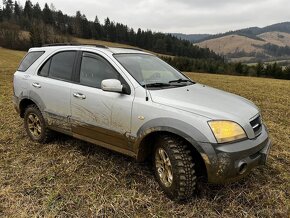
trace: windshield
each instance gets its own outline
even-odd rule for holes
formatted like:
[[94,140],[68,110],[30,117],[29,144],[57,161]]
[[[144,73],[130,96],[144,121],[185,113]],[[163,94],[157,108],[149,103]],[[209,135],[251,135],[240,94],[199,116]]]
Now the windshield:
[[193,82],[189,80],[189,79],[169,65],[160,59],[155,56],[144,54],[115,54],[114,56],[123,66],[144,88],[145,86],[150,87],[165,87],[167,88],[179,86],[184,86],[192,84]]

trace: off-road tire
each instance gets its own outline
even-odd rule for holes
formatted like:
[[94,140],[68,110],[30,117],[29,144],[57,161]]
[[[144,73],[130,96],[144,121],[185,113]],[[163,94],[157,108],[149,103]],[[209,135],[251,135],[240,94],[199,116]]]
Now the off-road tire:
[[[46,123],[42,114],[36,105],[30,105],[25,109],[24,118],[24,127],[27,133],[31,140],[40,143],[46,143],[49,139],[50,133],[51,135],[51,130],[48,129],[46,125]],[[41,128],[39,135],[35,136],[29,128],[29,116],[31,115],[35,116],[37,117],[39,121],[39,125]]]
[[[156,142],[154,150],[153,159],[153,165],[155,173],[156,178],[158,182],[162,189],[169,198],[176,201],[181,201],[186,200],[192,197],[194,192],[196,188],[196,176],[194,168],[194,162],[187,144],[182,140],[173,136],[165,135],[166,136],[159,137]],[[170,186],[164,184],[161,180],[161,178],[158,172],[156,160],[156,154],[159,150],[159,148],[164,149],[171,163],[172,169],[172,182]]]

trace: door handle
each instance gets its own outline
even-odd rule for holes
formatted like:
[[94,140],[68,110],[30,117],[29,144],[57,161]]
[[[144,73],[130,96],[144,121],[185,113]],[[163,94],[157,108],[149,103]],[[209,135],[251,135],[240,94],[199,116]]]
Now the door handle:
[[85,99],[86,97],[86,96],[80,93],[73,93],[73,96],[80,99]]
[[36,88],[41,88],[41,85],[39,83],[35,82],[31,84],[33,85],[31,86],[34,86]]

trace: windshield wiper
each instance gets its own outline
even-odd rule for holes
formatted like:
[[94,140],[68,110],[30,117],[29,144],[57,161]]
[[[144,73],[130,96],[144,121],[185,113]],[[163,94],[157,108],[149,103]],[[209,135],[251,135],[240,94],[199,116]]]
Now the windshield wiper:
[[179,79],[177,80],[172,80],[168,82],[171,83],[180,83],[187,82],[194,83],[194,82],[188,79]]
[[144,87],[158,87],[171,86],[171,84],[167,83],[162,83],[158,82],[156,83],[152,83],[141,85]]

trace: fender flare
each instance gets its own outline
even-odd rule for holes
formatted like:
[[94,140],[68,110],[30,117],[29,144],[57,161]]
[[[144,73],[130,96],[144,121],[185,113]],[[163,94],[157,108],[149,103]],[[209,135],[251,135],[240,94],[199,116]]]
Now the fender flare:
[[22,92],[19,97],[14,96],[15,100],[16,106],[19,110],[20,117],[21,115],[21,107],[20,107],[23,101],[28,100],[32,101],[39,109],[41,111],[43,111],[45,107],[45,106],[42,100],[41,99],[36,93],[29,91],[29,92],[25,94]]
[[183,121],[178,120],[173,118],[157,118],[147,122],[141,126],[137,133],[137,138],[134,144],[134,148],[137,154],[137,160],[142,157],[142,152],[147,148],[143,148],[142,142],[146,137],[152,133],[157,132],[167,132],[172,133],[179,136],[183,138],[193,146],[202,157],[207,164],[209,160],[207,155],[215,153],[213,149],[205,135],[196,128],[189,124]]

